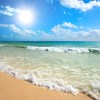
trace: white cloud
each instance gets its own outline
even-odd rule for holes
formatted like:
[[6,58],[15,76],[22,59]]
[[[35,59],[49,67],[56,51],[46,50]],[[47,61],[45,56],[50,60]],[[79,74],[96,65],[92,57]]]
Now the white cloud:
[[63,26],[59,24],[59,25],[53,27],[52,30],[52,31],[55,35],[55,39],[62,40],[66,40],[64,41],[68,40],[73,41],[71,40],[78,41],[100,41],[100,30],[93,29],[95,30],[92,29],[87,31],[81,31],[77,30],[79,31],[74,31],[70,29],[64,28],[66,27],[60,27]]
[[[94,29],[90,29],[86,31],[78,31],[80,30],[75,31],[68,28],[61,26],[64,24],[60,24],[53,27],[49,33],[48,33],[44,31],[38,30],[32,31],[34,30],[25,29],[21,29],[16,26],[17,25],[12,24],[8,25],[9,24],[0,24],[0,27],[7,28],[12,31],[12,35],[14,39],[14,33],[17,33],[19,35],[20,39],[22,39],[20,38],[27,40],[25,39],[30,40],[35,40],[40,41],[38,40],[43,41],[41,40],[48,41],[52,41],[50,40],[55,41],[100,41],[100,30]],[[9,35],[10,35],[10,39],[11,37],[11,35],[9,34],[3,34],[4,36]]]
[[16,26],[17,25],[11,24],[0,24],[0,27],[4,27],[10,29],[12,31],[21,35],[33,35],[34,34],[35,35],[36,34],[35,31],[34,31],[27,29],[21,29]]
[[94,6],[100,7],[100,1],[98,0],[99,1],[94,0],[87,3],[86,3],[82,0],[60,0],[61,5],[62,5],[66,7],[77,9],[79,9],[84,12],[85,11],[86,11],[93,8],[94,7],[96,7]]
[[0,9],[0,14],[6,15],[9,16],[14,16],[16,14],[20,12],[20,10],[15,8],[13,8],[9,6],[3,7],[5,6],[1,6]]
[[[79,28],[70,22],[63,22],[63,24],[59,24],[59,25],[53,27],[52,30],[53,31],[55,32],[59,30],[59,29],[65,29],[66,30],[67,29],[68,31],[68,28]],[[62,30],[60,30],[60,31],[61,31]]]
[[73,28],[77,28],[77,26],[76,26],[70,22],[63,22],[62,26],[64,27]]

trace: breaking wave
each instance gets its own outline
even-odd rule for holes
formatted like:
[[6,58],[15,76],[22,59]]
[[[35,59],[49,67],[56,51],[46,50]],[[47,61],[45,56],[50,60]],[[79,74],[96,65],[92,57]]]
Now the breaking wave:
[[[73,47],[47,47],[33,46],[23,46],[21,45],[17,46],[19,45],[15,46],[17,45],[13,45],[8,47],[22,48],[24,49],[25,48],[31,50],[33,50],[38,51],[36,50],[41,51],[49,51],[60,52],[73,53],[100,53],[100,48],[87,48]],[[7,45],[0,45],[0,47],[3,46],[9,46]]]
[[74,48],[61,47],[41,47],[33,46],[29,46],[26,48],[32,50],[36,50],[49,51],[61,52],[74,53],[100,53],[100,48],[76,48],[72,47]]
[[[16,77],[18,79],[24,80],[29,82],[35,85],[42,86],[48,88],[52,90],[55,90],[65,92],[70,92],[75,95],[79,93],[80,92],[82,92],[88,95],[96,100],[100,100],[100,95],[98,95],[99,93],[100,85],[96,86],[98,85],[93,84],[92,88],[94,88],[92,92],[92,90],[90,91],[85,89],[85,86],[84,89],[85,90],[79,89],[71,85],[64,85],[60,84],[59,78],[58,81],[54,81],[48,80],[50,81],[45,80],[41,80],[41,78],[40,78],[36,75],[36,71],[35,73],[31,72],[31,70],[28,70],[27,73],[21,73],[23,72],[19,69],[15,69],[10,66],[0,62],[0,71],[2,71],[10,75],[11,76]],[[61,83],[63,83],[62,81]]]

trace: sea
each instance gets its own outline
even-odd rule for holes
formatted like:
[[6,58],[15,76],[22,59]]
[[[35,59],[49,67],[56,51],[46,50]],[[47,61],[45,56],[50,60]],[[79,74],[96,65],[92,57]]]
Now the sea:
[[28,41],[20,42],[22,41],[18,41],[16,42],[0,42],[0,71],[2,71],[9,74],[10,75],[19,79],[27,81],[35,85],[36,85],[53,90],[54,90],[71,93],[76,96],[79,92],[82,92],[88,95],[97,100],[100,100],[100,42],[96,42],[78,41]]

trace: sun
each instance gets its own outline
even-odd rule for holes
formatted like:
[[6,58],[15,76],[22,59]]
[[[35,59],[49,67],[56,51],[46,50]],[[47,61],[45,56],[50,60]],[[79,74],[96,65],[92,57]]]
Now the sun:
[[35,21],[35,13],[33,11],[26,9],[25,9],[21,10],[21,11],[18,15],[18,19],[21,24],[28,25],[34,22],[32,21]]

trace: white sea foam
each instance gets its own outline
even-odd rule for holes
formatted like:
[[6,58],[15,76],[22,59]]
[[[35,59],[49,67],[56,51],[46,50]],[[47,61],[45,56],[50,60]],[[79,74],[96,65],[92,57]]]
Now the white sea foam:
[[32,46],[28,46],[27,49],[36,50],[48,51],[52,51],[63,52],[64,50],[60,48],[54,47],[40,47]]
[[3,46],[5,45],[1,45],[0,43],[0,47]]
[[21,71],[15,69],[5,64],[1,63],[0,64],[0,70],[4,72],[9,74],[10,75],[15,77],[19,79],[25,80],[34,84],[37,85],[43,86],[53,90],[61,91],[70,92],[74,94],[75,96],[78,92],[79,93],[78,89],[77,89],[70,85],[62,86],[58,84],[51,81],[52,82],[46,81],[44,81],[40,79],[32,74],[29,73],[25,74],[21,73]]
[[90,90],[84,89],[80,90],[76,88],[71,85],[59,84],[60,83],[58,82],[62,81],[61,83],[65,83],[63,81],[58,79],[58,81],[56,81],[57,79],[54,81],[53,82],[52,78],[49,80],[44,80],[38,77],[37,78],[37,74],[36,76],[35,74],[30,71],[32,70],[28,70],[28,72],[26,74],[22,73],[22,71],[18,69],[15,69],[10,66],[0,62],[0,71],[2,71],[9,74],[10,75],[22,80],[24,80],[32,83],[33,84],[49,88],[49,89],[54,90],[66,92],[70,92],[75,95],[79,93],[80,91],[85,93],[90,96],[96,99],[96,100],[100,100],[100,95],[97,94],[100,94],[99,92],[100,88],[100,87],[99,83],[98,86],[95,84],[93,84],[93,91],[88,91]]
[[100,53],[100,48],[76,48],[72,47],[74,48],[61,47],[41,47],[33,46],[29,46],[26,48],[32,50],[36,50],[49,51],[61,52],[74,53],[91,53],[89,52],[96,53]]

